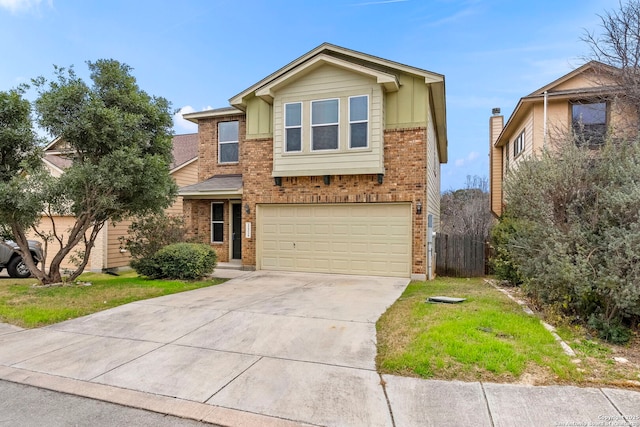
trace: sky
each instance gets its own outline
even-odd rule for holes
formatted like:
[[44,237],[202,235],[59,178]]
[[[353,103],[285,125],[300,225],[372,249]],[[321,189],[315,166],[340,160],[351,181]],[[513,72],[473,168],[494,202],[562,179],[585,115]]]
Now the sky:
[[[507,120],[521,98],[583,64],[590,53],[589,46],[581,40],[586,31],[601,33],[600,14],[619,8],[618,0],[205,0],[0,0],[0,90],[8,90],[37,76],[53,77],[53,65],[65,67],[73,66],[78,75],[89,81],[86,62],[109,57],[130,65],[141,89],[150,94],[168,99],[176,111],[189,112],[229,106],[229,99],[273,72],[325,42],[445,75],[448,139],[448,163],[442,165],[442,191],[464,188],[468,176],[488,177],[489,123],[492,108],[499,107]],[[196,132],[197,128],[178,113],[174,117],[175,134]]]

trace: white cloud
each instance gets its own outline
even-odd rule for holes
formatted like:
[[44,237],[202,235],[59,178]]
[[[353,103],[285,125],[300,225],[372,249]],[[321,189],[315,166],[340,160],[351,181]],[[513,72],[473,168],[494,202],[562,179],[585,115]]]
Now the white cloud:
[[479,157],[479,153],[475,151],[471,151],[465,158],[460,158],[456,159],[454,163],[456,167],[461,167],[467,165],[472,162]]
[[[37,9],[44,0],[0,0],[0,7],[8,10],[13,13],[24,11],[28,10]],[[51,8],[53,5],[53,0],[46,0],[46,4],[48,4]]]
[[196,124],[184,119],[182,115],[184,114],[191,113],[195,112],[195,109],[191,106],[188,105],[183,107],[177,112],[173,115],[174,128],[176,128],[176,131],[185,132],[197,132],[197,124]]
[[[197,132],[198,128],[196,124],[187,120],[183,118],[183,114],[186,114],[196,112],[196,110],[192,106],[188,105],[183,107],[175,113],[173,117],[174,129],[179,133],[190,132],[188,133]],[[206,106],[199,111],[211,110],[214,108],[210,106]]]

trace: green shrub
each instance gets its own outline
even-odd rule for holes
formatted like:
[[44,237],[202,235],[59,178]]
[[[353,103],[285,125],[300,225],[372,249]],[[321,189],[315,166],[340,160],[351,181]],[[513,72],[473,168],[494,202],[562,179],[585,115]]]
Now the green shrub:
[[598,332],[599,339],[600,338],[616,344],[625,344],[630,340],[632,335],[630,329],[621,324],[621,322],[616,320],[610,321],[605,320],[600,316],[593,314],[587,323]]
[[160,249],[170,244],[182,242],[186,242],[186,232],[184,220],[181,216],[166,215],[163,213],[136,218],[129,227],[127,236],[120,238],[121,246],[129,251],[133,260],[140,260],[151,257]]
[[494,249],[494,253],[489,262],[494,273],[499,279],[504,280],[515,286],[522,284],[522,278],[518,270],[517,265],[512,258],[508,245],[510,241],[516,235],[517,220],[504,215],[496,225],[491,230],[491,244]]
[[153,256],[136,261],[132,264],[138,273],[147,277],[157,279],[169,279],[192,280],[199,279],[213,272],[217,262],[216,253],[211,247],[205,244],[187,243],[176,243],[164,247],[156,252]]
[[597,151],[575,145],[572,140],[552,152],[544,152],[537,156],[519,162],[516,172],[508,172],[505,181],[505,193],[511,219],[498,225],[494,233],[495,240],[500,242],[495,267],[498,275],[511,280],[515,271],[522,280],[525,291],[541,305],[548,306],[575,319],[581,319],[597,330],[602,338],[620,343],[627,339],[628,331],[623,325],[637,323],[640,318],[640,252],[640,144],[636,141],[610,141]]

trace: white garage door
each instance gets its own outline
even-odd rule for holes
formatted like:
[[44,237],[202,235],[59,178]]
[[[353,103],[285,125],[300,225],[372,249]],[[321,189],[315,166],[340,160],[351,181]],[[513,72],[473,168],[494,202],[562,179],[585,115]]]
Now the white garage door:
[[410,277],[411,269],[411,247],[412,225],[410,204],[334,204],[330,205],[257,205],[257,267],[263,269]]

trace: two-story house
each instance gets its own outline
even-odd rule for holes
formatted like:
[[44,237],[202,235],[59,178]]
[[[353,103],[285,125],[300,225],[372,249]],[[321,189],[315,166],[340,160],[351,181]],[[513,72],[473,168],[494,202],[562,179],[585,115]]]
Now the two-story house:
[[637,132],[637,117],[624,101],[624,94],[616,84],[614,76],[617,69],[595,61],[591,61],[530,94],[521,98],[506,124],[499,108],[494,109],[489,123],[490,183],[491,210],[497,217],[502,214],[505,204],[505,196],[503,190],[503,182],[507,173],[516,171],[519,163],[522,159],[538,154],[544,149],[553,151],[561,148],[561,143],[572,140],[578,144],[585,144],[592,148],[600,147],[607,138],[615,138],[627,135],[631,132]]
[[427,278],[435,265],[430,232],[439,229],[440,164],[447,161],[447,144],[444,76],[428,71],[329,44],[322,44],[231,98],[230,107],[188,114],[183,117],[198,124],[199,148],[199,183],[180,189],[188,228],[192,236],[215,247],[220,262],[236,262],[246,269],[266,269]]

